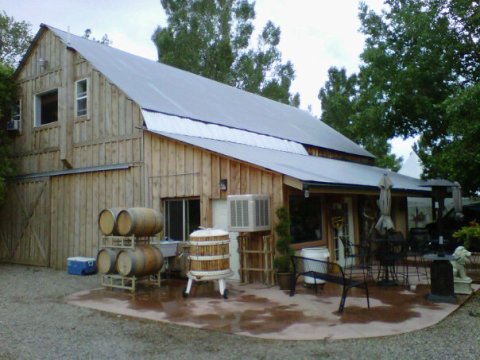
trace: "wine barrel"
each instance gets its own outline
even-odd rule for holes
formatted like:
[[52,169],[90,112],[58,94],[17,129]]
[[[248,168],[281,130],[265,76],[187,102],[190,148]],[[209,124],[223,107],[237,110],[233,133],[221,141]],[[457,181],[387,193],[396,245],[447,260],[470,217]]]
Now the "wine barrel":
[[192,275],[208,276],[209,274],[214,275],[218,275],[230,273],[229,236],[228,232],[217,229],[201,229],[190,234],[189,249],[190,271]]
[[115,235],[119,235],[117,227],[117,219],[120,212],[126,209],[121,207],[112,207],[114,208],[105,209],[100,212],[98,219],[98,223],[100,230],[102,234],[108,236]]
[[133,249],[125,249],[120,251],[117,258],[116,267],[118,273],[124,276],[142,276],[152,274],[158,272],[162,268],[164,259],[160,251],[157,247],[150,245],[141,245],[143,246],[138,246]]
[[105,274],[111,274],[116,273],[116,262],[119,250],[109,248],[105,248],[100,250],[97,254],[97,268],[100,273]]
[[119,235],[124,236],[128,236],[133,235],[141,237],[142,236],[152,236],[163,230],[163,224],[161,214],[156,210],[148,208],[137,207],[123,210],[118,214],[117,225]]

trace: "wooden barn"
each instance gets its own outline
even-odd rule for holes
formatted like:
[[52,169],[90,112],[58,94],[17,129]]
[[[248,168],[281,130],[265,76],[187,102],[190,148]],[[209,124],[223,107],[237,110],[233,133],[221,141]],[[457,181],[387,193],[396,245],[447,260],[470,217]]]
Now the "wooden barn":
[[[17,176],[9,180],[6,201],[0,211],[0,261],[64,269],[69,256],[96,256],[101,238],[96,219],[102,209],[117,206],[150,206],[162,212],[165,226],[159,237],[186,241],[189,233],[201,226],[227,229],[228,225],[227,196],[242,194],[269,195],[271,223],[275,223],[275,208],[287,206],[292,220],[293,246],[297,249],[315,246],[327,246],[332,257],[341,262],[344,255],[343,244],[337,241],[331,221],[332,215],[344,214],[343,233],[353,244],[361,241],[376,215],[377,184],[384,173],[388,173],[393,183],[393,219],[398,230],[407,232],[406,196],[428,196],[430,189],[421,186],[421,181],[372,166],[374,158],[371,154],[306,112],[234,88],[67,33],[43,24],[15,74],[21,90],[17,109],[9,128]],[[236,233],[231,236],[232,267],[236,277],[246,281],[260,281],[253,271],[270,271],[272,248],[261,243],[275,234],[272,229],[259,233],[257,244],[246,249],[244,242],[239,248]]]

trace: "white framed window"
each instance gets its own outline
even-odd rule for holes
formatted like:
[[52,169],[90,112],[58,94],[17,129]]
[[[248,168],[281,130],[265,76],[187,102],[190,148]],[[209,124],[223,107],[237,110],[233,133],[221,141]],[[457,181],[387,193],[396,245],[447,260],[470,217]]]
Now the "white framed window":
[[11,118],[12,121],[15,121],[20,122],[22,117],[22,112],[21,101],[19,100],[17,100],[12,107]]
[[189,234],[198,229],[200,225],[200,199],[179,199],[165,200],[165,236],[173,240],[185,241],[188,240]]
[[76,117],[88,116],[88,83],[87,79],[83,79],[76,81],[75,86],[75,111]]
[[34,110],[34,126],[39,126],[59,121],[58,120],[58,89],[54,89],[46,92],[35,95],[34,102],[35,105]]

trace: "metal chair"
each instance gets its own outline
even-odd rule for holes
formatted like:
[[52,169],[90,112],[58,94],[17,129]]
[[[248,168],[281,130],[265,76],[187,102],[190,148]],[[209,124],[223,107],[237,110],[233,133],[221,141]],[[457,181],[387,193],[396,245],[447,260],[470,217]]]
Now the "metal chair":
[[369,242],[358,244],[352,244],[348,238],[340,237],[343,245],[346,264],[344,268],[345,272],[349,272],[349,277],[354,277],[361,271],[362,276],[364,281],[373,280],[372,262],[373,256],[372,258],[371,246]]
[[411,264],[414,266],[419,283],[423,277],[426,279],[427,283],[430,283],[429,273],[428,271],[429,267],[427,263],[424,259],[424,255],[430,252],[430,237],[428,231],[419,231],[419,229],[412,229],[409,235],[407,255],[407,265]]

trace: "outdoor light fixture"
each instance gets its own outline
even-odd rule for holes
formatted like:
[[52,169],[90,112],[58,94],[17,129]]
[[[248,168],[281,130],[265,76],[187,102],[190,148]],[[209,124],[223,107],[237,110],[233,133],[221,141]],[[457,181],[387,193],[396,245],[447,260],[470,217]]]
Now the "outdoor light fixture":
[[304,196],[305,198],[309,198],[309,190],[308,186],[303,185],[305,186],[303,186]]
[[227,186],[227,179],[220,179],[219,186],[221,191],[226,191],[228,187]]
[[48,60],[41,58],[40,59],[39,57],[38,62],[40,65],[41,70],[43,71],[47,69],[48,64]]

